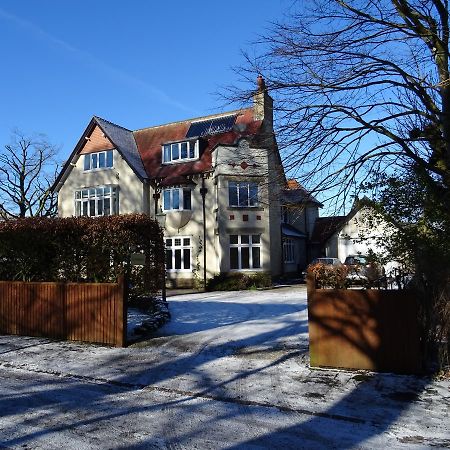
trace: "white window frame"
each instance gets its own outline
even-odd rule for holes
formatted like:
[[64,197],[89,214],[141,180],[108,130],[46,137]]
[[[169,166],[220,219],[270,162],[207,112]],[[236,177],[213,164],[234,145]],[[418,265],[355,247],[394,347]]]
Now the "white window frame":
[[[252,181],[228,181],[228,189],[229,205],[230,207],[245,208],[253,208],[259,206],[259,194],[260,196],[259,187],[259,183]],[[245,205],[241,204],[240,194],[241,188],[245,189],[247,193],[247,202]],[[231,190],[235,186],[237,203],[233,204],[231,200]],[[256,198],[252,201],[253,197],[250,197],[251,187],[256,187]]]
[[288,264],[291,263],[295,263],[295,243],[294,239],[288,238],[284,238],[283,241],[283,259],[284,263]]
[[[231,272],[254,271],[261,271],[263,266],[262,261],[262,251],[261,234],[245,234],[239,235],[229,235],[229,256],[230,270]],[[242,268],[242,248],[249,248],[249,268]],[[238,252],[238,264],[239,268],[231,268],[231,249],[237,248]],[[255,268],[253,262],[253,249],[258,247],[259,251],[259,267]],[[249,236],[248,243],[242,242],[242,236]],[[237,236],[237,243],[231,243],[232,236]],[[253,237],[258,237],[258,242],[253,243]]]
[[[163,144],[162,147],[162,164],[171,164],[182,163],[188,161],[193,161],[199,159],[199,140],[187,140],[183,141]],[[187,156],[183,158],[182,155],[182,149],[185,144],[187,145]],[[194,156],[190,156],[191,154],[190,148],[193,143],[194,147]],[[174,159],[174,157],[178,151],[178,157]]]
[[[79,217],[85,216],[90,217],[98,217],[106,215],[115,215],[119,214],[119,189],[117,185],[104,185],[100,186],[96,186],[78,189],[74,193],[74,216]],[[110,199],[110,213],[105,215],[104,202],[102,206],[102,213],[98,214],[100,201],[105,199]],[[91,214],[91,209],[94,205],[94,214]],[[107,193],[105,196],[105,189]],[[85,210],[87,214],[84,214]]]
[[[162,190],[162,209],[164,212],[179,211],[188,210],[192,210],[192,192],[191,188],[183,187],[173,187],[167,188]],[[178,192],[179,204],[179,208],[173,208],[174,191],[176,191]],[[189,192],[190,198],[190,208],[185,208],[185,192]],[[170,203],[170,208],[166,208],[166,194],[168,194]]]
[[[114,150],[104,150],[106,151],[96,152],[84,154],[83,168],[85,172],[104,170],[112,169],[114,166]],[[100,167],[100,155],[104,155],[105,166]],[[108,163],[108,155],[111,155],[111,165],[107,165]],[[96,166],[97,167],[93,167],[94,155],[95,156]],[[89,168],[86,168],[86,161],[89,160]]]
[[[166,250],[166,268],[167,272],[192,272],[192,236],[169,236],[164,238]],[[185,250],[189,250],[189,269],[184,268],[184,262]],[[176,250],[180,250],[180,268],[178,269],[175,268],[176,256]],[[167,253],[170,249],[171,253],[171,268],[168,267],[167,262]],[[189,239],[189,243],[185,242]]]

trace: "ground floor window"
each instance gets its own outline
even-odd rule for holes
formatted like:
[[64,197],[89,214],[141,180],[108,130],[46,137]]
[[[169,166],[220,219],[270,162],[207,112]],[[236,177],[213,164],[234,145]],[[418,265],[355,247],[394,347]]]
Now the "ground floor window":
[[166,267],[167,271],[191,271],[191,237],[169,237],[165,239],[166,249]]
[[284,263],[294,263],[295,261],[295,242],[294,240],[289,238],[285,238],[283,242],[283,251]]
[[261,237],[258,233],[257,235],[230,235],[230,270],[256,269],[261,269]]
[[89,216],[93,217],[98,216],[105,216],[119,214],[118,192],[118,188],[114,186],[100,186],[98,187],[86,188],[75,191],[75,216]]

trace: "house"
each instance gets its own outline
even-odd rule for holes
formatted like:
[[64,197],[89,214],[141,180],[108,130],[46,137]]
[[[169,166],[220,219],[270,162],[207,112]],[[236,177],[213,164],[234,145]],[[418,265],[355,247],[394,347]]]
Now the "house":
[[[355,201],[348,215],[343,216],[323,217],[317,219],[315,223],[313,233],[311,239],[311,244],[314,249],[315,256],[324,256],[337,258],[344,262],[347,256],[360,254],[365,255],[370,253],[383,254],[384,250],[381,244],[390,233],[388,224],[380,217],[376,213],[369,203],[367,198],[362,198]],[[387,266],[390,270],[392,263]]]
[[[321,205],[301,187],[285,189],[286,181],[273,129],[273,102],[267,91],[263,78],[258,76],[258,87],[253,99],[253,105],[249,108],[132,131],[95,116],[91,120],[57,178],[53,190],[58,193],[58,216],[95,216],[132,213],[145,213],[157,218],[164,229],[166,249],[166,265],[169,284],[176,287],[187,286],[220,273],[243,272],[247,273],[264,272],[277,276],[284,272],[283,262],[301,264],[303,257],[283,258],[283,246],[288,256],[290,239],[296,242],[296,251],[302,252],[306,247],[305,241],[312,226],[312,205]],[[281,204],[287,202],[290,209],[305,200],[309,214],[298,228],[288,223],[280,224]],[[287,240],[282,246],[282,233]]]
[[281,226],[283,238],[283,250],[284,274],[288,275],[293,274],[299,274],[309,261],[312,254],[311,244],[310,244],[315,222],[318,220],[319,210],[323,205],[316,199],[302,186],[295,180],[287,180],[286,188],[281,193],[282,212],[281,217],[282,224]]

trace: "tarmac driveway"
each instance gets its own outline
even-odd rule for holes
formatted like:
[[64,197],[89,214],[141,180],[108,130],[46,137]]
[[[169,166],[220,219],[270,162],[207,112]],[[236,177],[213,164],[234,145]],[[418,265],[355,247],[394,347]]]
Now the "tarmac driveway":
[[169,299],[173,319],[155,337],[123,349],[31,338],[0,336],[0,448],[67,449],[112,448],[117,449],[244,448],[400,448],[417,449],[450,447],[450,382],[417,377],[329,370],[312,370],[308,367],[306,293],[304,286],[261,291],[183,295]]

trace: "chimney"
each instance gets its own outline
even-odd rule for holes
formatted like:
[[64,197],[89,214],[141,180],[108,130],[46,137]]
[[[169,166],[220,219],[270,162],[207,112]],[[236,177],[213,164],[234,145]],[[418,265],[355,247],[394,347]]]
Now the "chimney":
[[301,187],[297,180],[293,179],[288,179],[287,182],[287,189],[291,189],[295,190],[296,189],[300,189]]
[[266,131],[273,131],[273,100],[268,94],[264,79],[262,75],[258,75],[257,80],[257,90],[253,96],[254,106],[254,120],[264,120],[263,126]]

